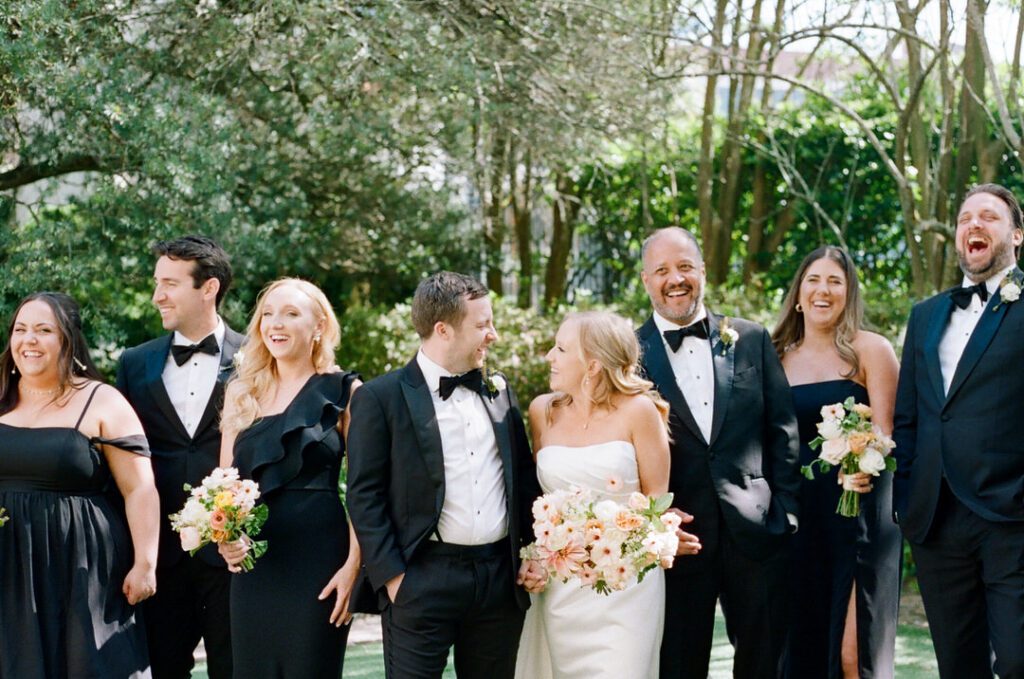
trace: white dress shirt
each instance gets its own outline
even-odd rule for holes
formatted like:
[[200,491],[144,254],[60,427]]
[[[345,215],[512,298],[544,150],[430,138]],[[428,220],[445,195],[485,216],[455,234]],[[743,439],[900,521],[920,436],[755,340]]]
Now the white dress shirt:
[[453,375],[426,356],[421,350],[417,356],[417,362],[430,389],[443,448],[445,479],[444,500],[438,525],[438,532],[443,542],[460,545],[482,545],[498,541],[507,535],[508,523],[502,461],[499,454],[492,423],[480,394],[462,386],[457,387],[448,400],[442,400],[439,394],[440,377]]
[[[943,379],[944,393],[948,394],[957,366],[971,336],[988,303],[982,302],[978,296],[974,295],[969,306],[964,310],[955,305],[948,324],[940,342],[938,349],[941,370]],[[1012,270],[1014,265],[1010,266],[985,280],[990,299],[999,287],[999,284],[1008,272]],[[965,276],[962,282],[961,287],[969,287],[975,284]]]
[[[226,329],[220,318],[213,333],[218,345],[218,353],[214,355],[197,352],[182,366],[178,366],[172,355],[169,351],[162,375],[163,382],[171,402],[189,436],[194,436],[199,423],[210,399],[220,370],[220,360]],[[190,339],[175,330],[172,345],[187,346],[201,342],[205,337]]]
[[[685,337],[678,351],[674,352],[664,338],[664,332],[685,327],[674,323],[654,312],[653,317],[662,339],[678,386],[706,442],[710,442],[714,408],[714,371],[711,344],[709,340],[692,337]],[[706,310],[702,307],[690,325],[703,321],[707,316]]]

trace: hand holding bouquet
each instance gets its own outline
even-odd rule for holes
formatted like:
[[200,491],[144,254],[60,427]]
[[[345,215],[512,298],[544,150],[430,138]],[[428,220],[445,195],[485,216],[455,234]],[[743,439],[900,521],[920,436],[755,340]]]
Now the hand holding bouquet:
[[258,534],[267,518],[268,510],[265,504],[256,505],[256,501],[260,496],[258,484],[250,480],[240,480],[236,468],[217,468],[196,487],[185,484],[184,489],[191,494],[181,511],[170,516],[172,527],[180,536],[182,549],[194,555],[197,550],[209,543],[229,543],[245,538],[252,544],[240,566],[243,571],[251,570],[255,562],[267,549],[267,541],[258,541],[251,539]]
[[611,500],[595,501],[589,491],[572,488],[545,494],[536,500],[533,507],[535,541],[521,550],[521,557],[537,564],[545,571],[546,581],[558,577],[563,583],[572,577],[578,577],[581,583],[603,594],[625,589],[635,575],[640,582],[646,573],[655,567],[670,568],[673,564],[678,542],[675,530],[680,524],[679,516],[668,512],[673,497],[671,493],[653,499],[634,491],[626,505]]
[[[817,465],[825,474],[834,466],[839,466],[843,475],[851,475],[861,472],[877,477],[882,471],[895,471],[897,461],[890,455],[896,444],[870,421],[872,414],[869,406],[855,402],[851,396],[845,402],[823,406],[821,410],[822,420],[817,426],[819,434],[809,445],[813,449],[821,449],[819,457],[801,469],[806,478],[813,479],[813,467]],[[859,494],[845,482],[837,509],[838,514],[848,517],[857,517],[860,512]]]

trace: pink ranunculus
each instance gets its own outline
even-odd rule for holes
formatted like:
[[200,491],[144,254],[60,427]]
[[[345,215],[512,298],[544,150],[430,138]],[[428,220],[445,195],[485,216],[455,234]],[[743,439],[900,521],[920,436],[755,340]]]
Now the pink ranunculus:
[[179,537],[180,537],[182,549],[185,551],[190,551],[197,549],[201,546],[201,539],[200,534],[197,528],[190,526],[181,528]]
[[220,507],[211,512],[209,520],[211,529],[215,531],[222,531],[226,527],[227,521],[227,515]]
[[645,510],[649,505],[648,498],[643,493],[637,492],[633,492],[630,496],[628,502],[629,507],[635,510]]
[[833,465],[839,465],[846,454],[850,452],[849,444],[845,437],[830,439],[823,442],[821,448],[820,458]]

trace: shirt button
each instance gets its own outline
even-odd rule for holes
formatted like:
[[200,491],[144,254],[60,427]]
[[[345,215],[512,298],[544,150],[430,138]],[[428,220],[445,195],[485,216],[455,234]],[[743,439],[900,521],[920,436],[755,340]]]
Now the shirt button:
[[470,453],[471,457],[472,456],[475,454],[472,450]]

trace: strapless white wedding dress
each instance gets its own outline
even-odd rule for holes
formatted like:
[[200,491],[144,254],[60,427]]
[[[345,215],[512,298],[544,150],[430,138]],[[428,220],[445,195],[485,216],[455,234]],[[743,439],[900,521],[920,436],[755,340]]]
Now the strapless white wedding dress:
[[[517,679],[645,679],[657,677],[665,604],[664,571],[657,567],[648,572],[641,583],[634,581],[625,589],[605,596],[583,586],[574,578],[565,583],[553,579],[541,594],[532,596],[532,604],[527,613],[520,644],[515,675]],[[537,466],[540,485],[545,493],[574,486],[591,490],[597,500],[610,499],[625,503],[632,492],[641,490],[634,446],[627,441],[610,441],[582,447],[546,446],[537,453]],[[614,477],[622,483],[614,492],[608,490],[609,480]]]

